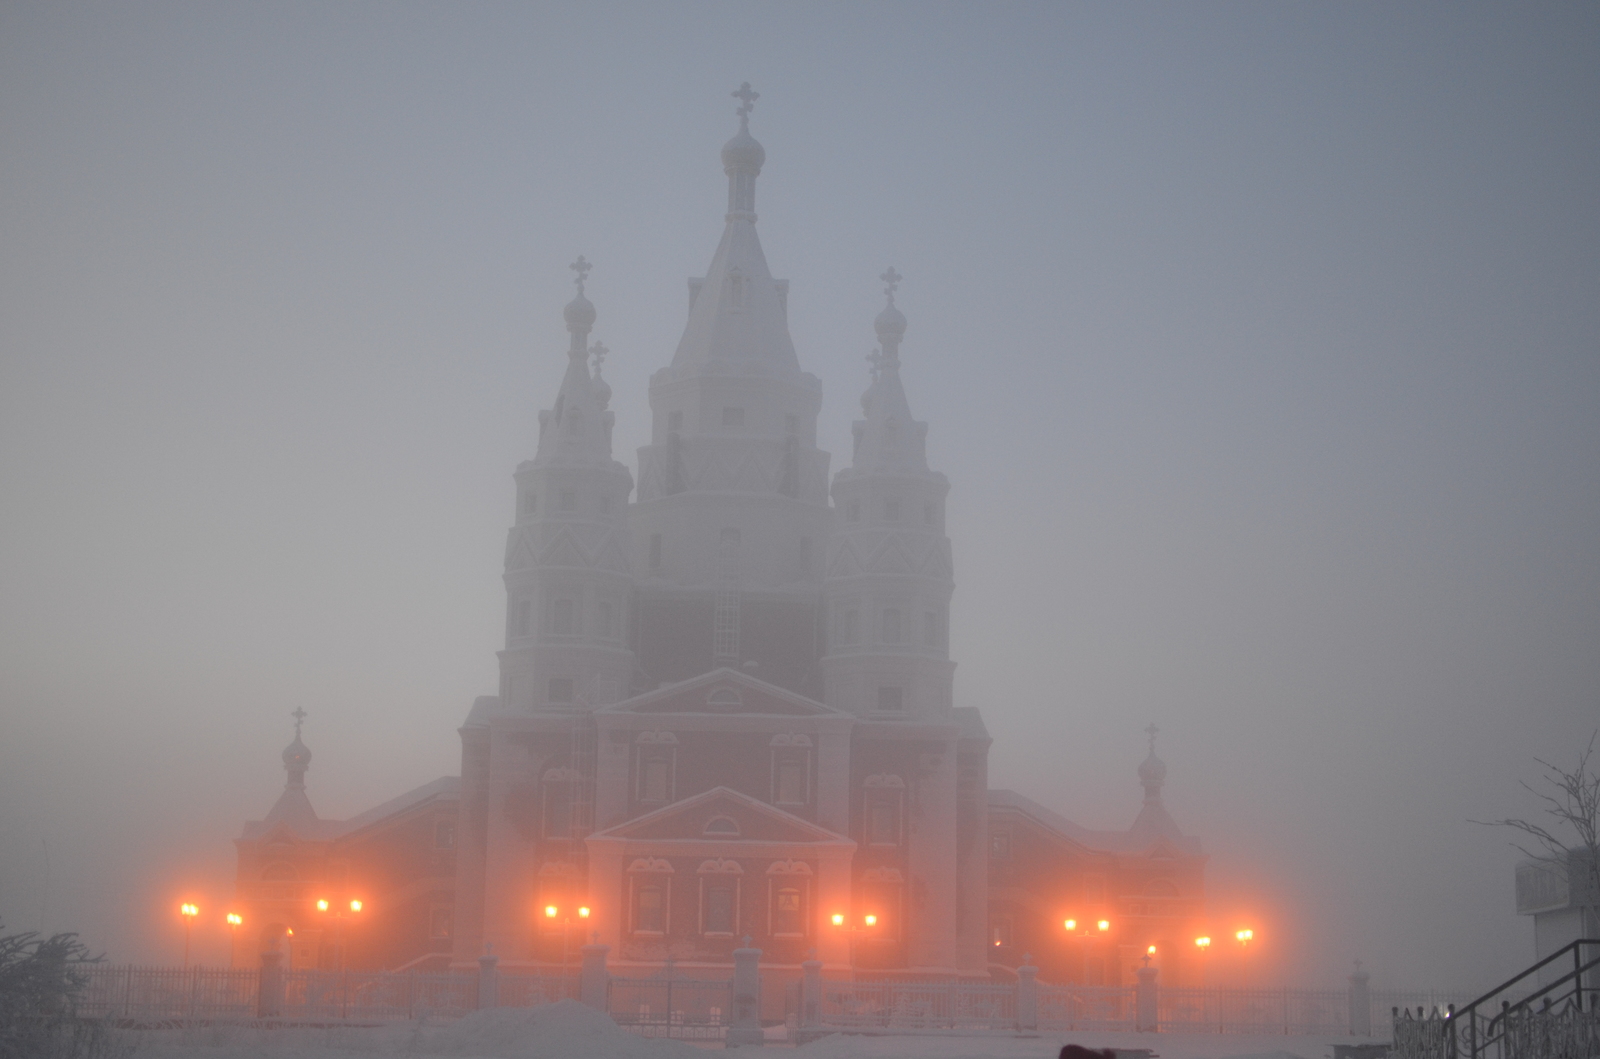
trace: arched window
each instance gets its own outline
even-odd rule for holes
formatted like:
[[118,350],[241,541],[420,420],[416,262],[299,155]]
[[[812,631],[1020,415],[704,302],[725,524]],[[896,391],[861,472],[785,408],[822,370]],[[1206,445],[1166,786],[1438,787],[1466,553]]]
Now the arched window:
[[572,599],[557,599],[552,603],[551,618],[552,633],[559,635],[571,635],[575,628],[575,605]]
[[772,921],[772,933],[776,935],[802,935],[804,931],[803,898],[801,889],[797,886],[779,886],[775,891]]
[[649,933],[663,933],[665,925],[665,884],[654,880],[637,884],[634,893],[634,928],[636,932]]
[[724,837],[736,837],[741,833],[738,824],[730,818],[723,816],[713,817],[705,826],[704,833],[709,836]]

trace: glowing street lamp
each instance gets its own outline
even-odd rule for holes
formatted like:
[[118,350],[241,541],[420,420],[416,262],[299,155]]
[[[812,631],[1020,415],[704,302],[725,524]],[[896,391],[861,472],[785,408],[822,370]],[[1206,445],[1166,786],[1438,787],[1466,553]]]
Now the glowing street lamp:
[[[569,958],[571,915],[562,916],[562,938],[563,944],[562,965],[564,969],[568,964]],[[560,907],[554,904],[546,904],[543,909],[543,913],[547,921],[553,923],[557,917],[563,915]],[[585,905],[576,908],[576,915],[581,920],[588,920],[591,915],[591,908]]]
[[1104,934],[1110,930],[1111,924],[1108,919],[1100,919],[1097,923],[1097,930]]
[[1235,932],[1236,941],[1242,946],[1247,946],[1250,941],[1253,940],[1253,929],[1245,928]]
[[344,954],[343,937],[345,920],[359,915],[364,910],[364,903],[359,899],[350,898],[344,907],[335,908],[334,903],[325,897],[316,900],[315,907],[320,914],[331,914],[336,926],[335,937],[336,969],[342,970]]
[[1208,936],[1202,936],[1195,939],[1195,944],[1203,953],[1207,952],[1213,940]]
[[1151,944],[1147,948],[1146,956],[1152,956],[1156,955],[1157,950],[1155,945]]
[[191,929],[193,920],[199,913],[199,909],[196,904],[189,902],[183,902],[180,906],[180,914],[183,918],[184,926],[184,946],[183,967],[187,969],[189,958]]
[[1077,921],[1072,918],[1067,918],[1063,924],[1065,929],[1069,932],[1074,932],[1077,928]]

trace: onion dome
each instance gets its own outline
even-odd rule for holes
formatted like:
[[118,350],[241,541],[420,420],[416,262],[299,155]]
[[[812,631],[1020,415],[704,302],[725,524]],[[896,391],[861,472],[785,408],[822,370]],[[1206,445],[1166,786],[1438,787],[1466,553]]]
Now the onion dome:
[[1141,783],[1147,787],[1160,787],[1164,782],[1168,766],[1151,749],[1147,757],[1138,767],[1138,773]]
[[312,758],[312,753],[302,741],[298,730],[293,741],[282,753],[282,759],[286,770],[303,772],[308,769]]
[[596,319],[596,309],[585,296],[584,287],[586,276],[592,267],[581,254],[578,259],[570,267],[576,274],[577,295],[564,307],[563,314],[568,331],[575,335],[581,334],[585,335],[591,330]]
[[747,120],[742,120],[740,130],[722,148],[721,156],[725,171],[749,170],[758,175],[765,161],[765,152],[763,146],[749,133]]
[[899,281],[904,278],[891,266],[880,277],[885,283],[886,306],[875,319],[874,324],[877,335],[888,347],[896,349],[906,330],[906,317],[894,304],[894,297]]

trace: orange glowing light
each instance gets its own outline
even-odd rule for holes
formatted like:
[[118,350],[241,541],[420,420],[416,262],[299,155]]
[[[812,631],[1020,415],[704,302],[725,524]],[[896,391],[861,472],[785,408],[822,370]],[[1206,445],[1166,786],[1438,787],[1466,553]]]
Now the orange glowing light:
[[316,903],[316,909],[320,912],[325,912],[329,910],[330,905],[328,900],[324,898],[325,899],[318,899]]
[[837,927],[844,925],[845,918],[843,914],[836,913],[831,916],[832,924]]
[[237,913],[231,912],[226,915],[226,922],[232,927],[237,927],[241,925],[243,921],[241,915]]
[[352,899],[349,903],[350,910],[353,912],[358,913],[362,911],[363,903],[360,899]]
[[557,916],[558,912],[557,906],[553,905],[547,905],[544,909],[544,913],[547,918],[553,918]]
[[590,908],[586,906],[581,906],[578,910],[578,914],[580,918],[587,918],[590,916],[591,912]]
[[285,933],[285,937],[291,937],[295,934],[292,928],[286,928]]
[[864,917],[864,924],[870,927],[877,925],[877,916],[873,914],[869,914]]
[[1242,945],[1248,944],[1253,938],[1253,930],[1246,928],[1236,931],[1235,936],[1236,940]]
[[1068,918],[1064,922],[1064,928],[1069,931],[1075,931],[1077,927],[1077,920]]
[[1210,947],[1212,939],[1208,936],[1196,937],[1195,942],[1196,946],[1202,950],[1206,950]]
[[1105,919],[1100,919],[1097,924],[1098,931],[1104,932],[1109,931],[1111,925],[1109,920]]
[[1157,950],[1155,945],[1150,945],[1147,949],[1147,955],[1151,956],[1155,955]]
[[180,914],[187,919],[191,920],[198,915],[199,909],[197,905],[193,903],[185,902],[180,905]]

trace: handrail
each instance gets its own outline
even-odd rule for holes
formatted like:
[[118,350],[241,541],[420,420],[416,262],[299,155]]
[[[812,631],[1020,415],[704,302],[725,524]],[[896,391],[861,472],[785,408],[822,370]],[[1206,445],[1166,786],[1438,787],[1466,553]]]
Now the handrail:
[[[1459,1009],[1451,1007],[1445,1017],[1447,1055],[1452,1059],[1465,1055],[1467,1059],[1479,1059],[1491,1045],[1504,1040],[1510,1031],[1513,1013],[1531,1011],[1533,1002],[1544,996],[1547,1009],[1551,1002],[1550,994],[1571,981],[1578,1011],[1583,1010],[1584,975],[1600,967],[1600,956],[1584,964],[1582,954],[1585,946],[1600,947],[1600,939],[1582,938],[1569,943]],[[1480,1007],[1553,962],[1570,955],[1575,969],[1513,1003],[1502,999],[1500,1012],[1490,1015],[1480,1011]],[[1481,1036],[1479,1031],[1480,1019],[1483,1023]],[[1465,1030],[1460,1026],[1465,1015]],[[1462,1033],[1467,1039],[1463,1048]]]
[[[1567,953],[1574,952],[1584,945],[1593,945],[1600,946],[1600,938],[1595,939],[1577,939],[1551,954],[1457,1010],[1456,1015],[1475,1010],[1478,1005],[1488,1000]],[[1537,996],[1546,990],[1541,990],[1532,996]]]

